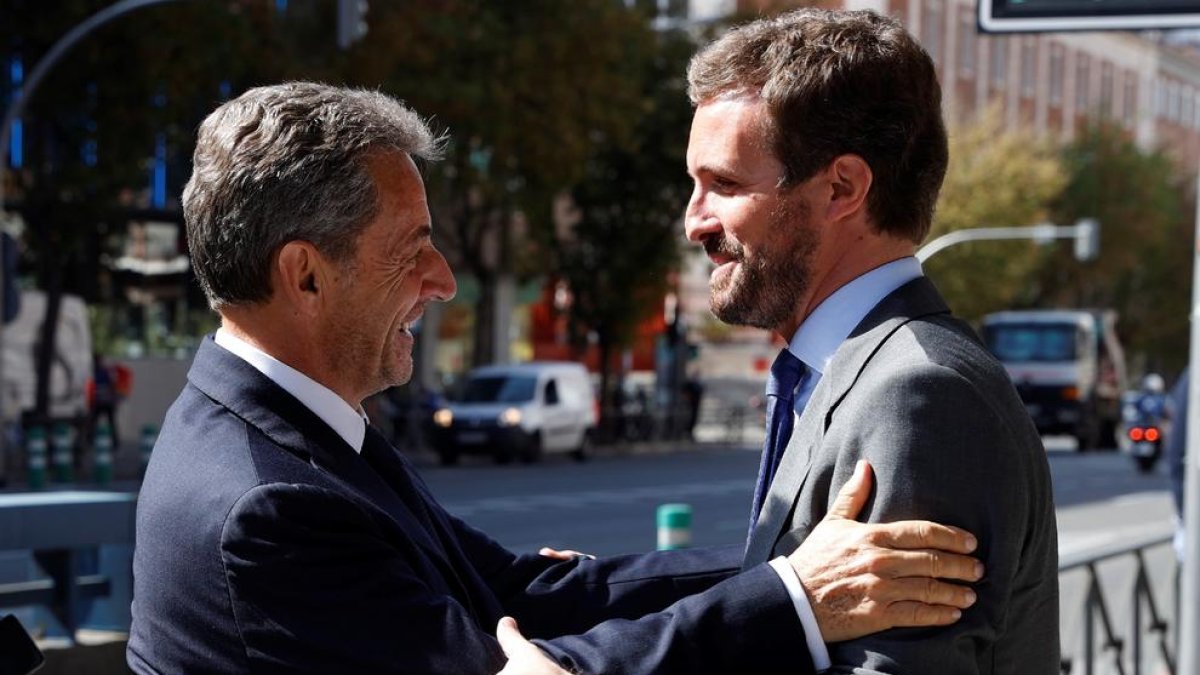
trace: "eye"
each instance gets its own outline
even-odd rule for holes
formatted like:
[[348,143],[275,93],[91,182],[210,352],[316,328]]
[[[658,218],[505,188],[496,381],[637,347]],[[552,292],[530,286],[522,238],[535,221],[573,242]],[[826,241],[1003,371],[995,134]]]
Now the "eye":
[[734,191],[739,185],[731,179],[721,176],[714,176],[711,180],[711,186],[713,190],[719,193],[727,194]]

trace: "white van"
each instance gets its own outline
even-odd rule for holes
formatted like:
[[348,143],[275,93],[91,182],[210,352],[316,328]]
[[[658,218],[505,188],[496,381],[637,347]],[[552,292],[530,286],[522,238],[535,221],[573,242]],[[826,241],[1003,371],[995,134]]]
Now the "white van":
[[526,463],[538,461],[544,453],[570,453],[580,461],[587,456],[597,419],[597,406],[588,372],[582,364],[571,362],[532,362],[521,364],[484,366],[468,373],[462,395],[434,413],[431,438],[442,463],[448,465],[456,463],[462,454],[486,454],[503,464],[517,457]]

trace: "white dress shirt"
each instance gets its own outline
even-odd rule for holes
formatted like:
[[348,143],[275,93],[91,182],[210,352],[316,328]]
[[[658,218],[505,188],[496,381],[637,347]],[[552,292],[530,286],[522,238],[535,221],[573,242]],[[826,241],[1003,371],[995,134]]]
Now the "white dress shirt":
[[[916,257],[906,257],[885,264],[860,276],[838,289],[813,310],[790,340],[788,350],[808,367],[797,387],[794,408],[796,427],[804,407],[840,345],[876,305],[893,291],[924,274]],[[783,556],[770,562],[786,585],[804,629],[807,645],[817,672],[829,668],[831,660],[809,602],[796,573]]]
[[361,453],[366,427],[366,419],[362,410],[356,410],[331,390],[302,373],[221,328],[215,334],[214,341],[220,346],[246,362],[298,400],[330,427],[356,451]]

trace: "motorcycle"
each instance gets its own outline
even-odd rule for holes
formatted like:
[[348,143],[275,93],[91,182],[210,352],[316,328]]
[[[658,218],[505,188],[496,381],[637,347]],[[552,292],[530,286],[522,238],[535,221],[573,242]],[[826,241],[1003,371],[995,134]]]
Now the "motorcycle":
[[1164,401],[1161,395],[1142,392],[1131,392],[1126,394],[1122,410],[1122,420],[1127,441],[1127,450],[1133,458],[1139,472],[1148,473],[1152,471],[1161,456],[1164,431],[1163,422]]

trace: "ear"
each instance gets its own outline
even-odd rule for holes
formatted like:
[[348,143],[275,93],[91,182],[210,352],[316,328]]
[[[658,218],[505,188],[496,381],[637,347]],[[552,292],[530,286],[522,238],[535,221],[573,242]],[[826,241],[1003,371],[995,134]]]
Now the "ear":
[[842,221],[857,215],[866,216],[866,202],[873,179],[873,174],[869,165],[859,155],[847,154],[836,157],[826,169],[826,175],[829,187],[829,202],[827,206],[827,218],[833,222]]
[[280,249],[275,261],[275,293],[298,313],[305,316],[315,316],[326,293],[329,280],[328,269],[328,262],[310,242],[299,240],[286,242]]

